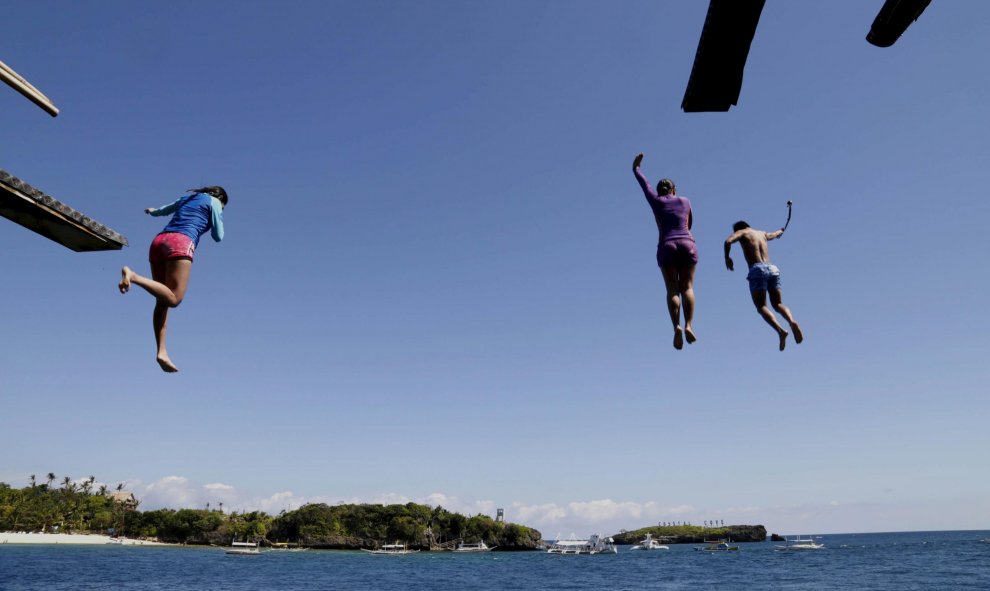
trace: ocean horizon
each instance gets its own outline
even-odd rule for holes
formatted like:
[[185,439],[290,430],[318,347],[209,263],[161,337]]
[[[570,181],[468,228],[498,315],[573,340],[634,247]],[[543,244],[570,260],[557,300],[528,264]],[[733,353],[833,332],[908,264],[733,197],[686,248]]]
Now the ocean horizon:
[[0,544],[0,589],[16,591],[85,589],[90,590],[118,589],[183,591],[197,589],[397,589],[424,590],[441,588],[489,590],[508,589],[636,589],[645,587],[668,589],[990,589],[990,530],[959,530],[836,534],[812,534],[824,549],[802,552],[777,552],[778,541],[741,543],[739,552],[696,552],[697,544],[670,545],[670,550],[631,551],[629,546],[620,546],[617,554],[570,556],[550,555],[542,551],[468,554],[425,552],[403,556],[377,556],[358,551],[324,550],[297,552],[268,551],[258,556],[230,556],[218,547],[187,546],[169,547],[153,546]]

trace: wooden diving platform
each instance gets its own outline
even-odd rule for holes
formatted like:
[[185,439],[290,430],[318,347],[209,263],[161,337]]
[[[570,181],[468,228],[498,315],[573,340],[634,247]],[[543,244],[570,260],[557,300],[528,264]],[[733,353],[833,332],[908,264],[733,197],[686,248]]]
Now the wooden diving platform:
[[0,81],[4,82],[40,107],[54,117],[58,115],[59,111],[52,101],[6,64],[0,61]]
[[685,112],[728,111],[732,105],[736,105],[740,94],[744,70],[751,44],[766,0],[711,0],[699,43],[690,77],[681,106]]
[[119,250],[128,244],[126,237],[57,200],[5,171],[0,168],[0,215],[52,240],[76,252],[91,251]]
[[886,0],[877,15],[866,38],[868,42],[878,47],[891,47],[913,22],[917,20],[929,4],[931,0]]

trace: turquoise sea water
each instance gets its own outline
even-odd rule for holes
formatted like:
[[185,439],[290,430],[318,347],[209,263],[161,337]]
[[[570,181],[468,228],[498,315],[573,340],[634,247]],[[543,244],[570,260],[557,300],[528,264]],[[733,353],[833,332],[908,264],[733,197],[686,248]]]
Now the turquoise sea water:
[[824,550],[805,552],[776,552],[772,542],[742,544],[739,552],[713,554],[694,551],[692,545],[673,545],[669,551],[633,552],[626,545],[615,555],[585,556],[557,556],[540,552],[471,554],[421,553],[404,556],[380,556],[348,551],[269,552],[255,557],[227,556],[219,548],[0,545],[0,590],[231,590],[274,589],[299,590],[409,590],[593,589],[598,590],[653,589],[897,589],[990,589],[990,544],[979,541],[990,537],[990,531],[823,535]]

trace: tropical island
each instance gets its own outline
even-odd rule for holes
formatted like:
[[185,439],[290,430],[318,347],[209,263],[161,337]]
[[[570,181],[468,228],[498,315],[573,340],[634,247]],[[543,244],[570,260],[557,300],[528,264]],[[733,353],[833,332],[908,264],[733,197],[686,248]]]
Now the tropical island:
[[735,542],[761,542],[767,539],[767,531],[763,525],[732,525],[717,527],[706,527],[691,525],[668,525],[646,527],[630,531],[624,531],[612,536],[616,544],[638,544],[647,534],[651,534],[653,538],[666,543],[701,543],[708,540],[725,539]]
[[411,548],[426,550],[448,550],[461,543],[482,542],[501,551],[542,549],[541,532],[525,526],[496,520],[486,515],[465,516],[442,508],[412,503],[388,505],[364,504],[310,504],[272,516],[262,511],[224,513],[223,508],[138,510],[139,501],[120,484],[113,490],[104,485],[95,488],[95,476],[76,483],[66,476],[57,486],[55,474],[49,472],[47,481],[41,482],[31,475],[29,486],[18,489],[0,481],[0,532],[86,533],[166,543],[202,545],[229,545],[234,539],[258,541],[262,545],[286,542],[316,549],[374,549],[385,543],[399,542]]

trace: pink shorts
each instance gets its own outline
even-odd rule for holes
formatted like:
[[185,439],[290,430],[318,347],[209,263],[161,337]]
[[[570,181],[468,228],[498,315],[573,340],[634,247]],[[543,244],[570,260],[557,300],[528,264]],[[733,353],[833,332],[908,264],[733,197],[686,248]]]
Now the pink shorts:
[[152,263],[159,263],[174,259],[184,258],[193,259],[195,244],[192,239],[182,233],[169,232],[157,234],[150,247],[149,254],[149,261]]

